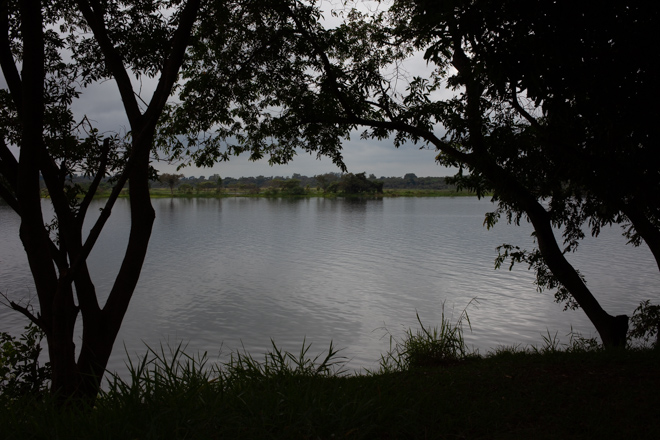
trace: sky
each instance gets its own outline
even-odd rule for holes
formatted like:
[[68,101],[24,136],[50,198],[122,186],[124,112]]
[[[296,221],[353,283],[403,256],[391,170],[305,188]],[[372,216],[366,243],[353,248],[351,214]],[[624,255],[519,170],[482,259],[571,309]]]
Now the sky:
[[[369,175],[373,174],[379,177],[402,177],[408,173],[413,173],[420,177],[453,175],[455,171],[435,164],[436,151],[430,150],[420,150],[417,146],[411,145],[404,146],[397,149],[389,142],[367,141],[359,139],[357,132],[355,138],[343,144],[345,163],[349,172],[356,173],[365,172]],[[190,176],[208,176],[216,173],[223,177],[232,177],[236,178],[263,175],[289,177],[294,173],[310,176],[331,172],[342,172],[339,168],[335,166],[329,158],[319,158],[301,151],[289,164],[269,166],[267,159],[255,162],[249,161],[246,156],[232,157],[230,161],[217,164],[211,168],[187,167],[177,171],[175,166],[159,163],[153,165],[162,172],[175,172]]]
[[[356,131],[342,146],[344,160],[349,172],[356,173],[364,172],[381,177],[402,177],[408,173],[413,173],[420,177],[453,175],[456,170],[439,166],[435,161],[436,151],[427,149],[420,149],[418,145],[405,145],[397,149],[390,140],[360,140],[360,132]],[[327,157],[320,158],[301,151],[288,165],[269,166],[267,159],[254,162],[248,160],[246,155],[231,158],[229,162],[218,163],[209,168],[185,167],[177,172],[176,165],[155,161],[153,165],[161,172],[175,172],[190,176],[210,175],[217,174],[223,177],[276,176],[288,177],[295,173],[309,176],[325,173],[342,171]],[[113,81],[107,81],[84,89],[81,98],[73,103],[73,111],[78,121],[85,114],[102,133],[124,133],[128,131],[128,123],[116,85]],[[141,83],[136,80],[133,87],[147,103],[154,88],[155,81],[145,81]],[[419,58],[411,61],[410,70],[429,70],[424,61]],[[0,87],[6,88],[6,82],[0,72]],[[18,151],[14,147],[13,152],[18,156]]]
[[[402,177],[408,173],[413,173],[420,177],[453,175],[455,170],[438,165],[435,160],[437,153],[434,149],[420,149],[420,145],[407,144],[396,149],[391,140],[360,140],[360,131],[356,131],[342,146],[344,161],[349,172],[373,174],[377,177]],[[330,158],[324,157],[320,158],[302,151],[289,164],[270,166],[267,159],[254,162],[248,160],[247,155],[233,157],[227,162],[218,163],[209,168],[186,167],[177,171],[176,165],[163,162],[152,163],[160,172],[179,173],[189,176],[208,176],[218,174],[222,177],[278,176],[289,177],[294,173],[310,176],[331,172],[342,171],[333,164]],[[129,130],[126,116],[114,81],[107,81],[101,84],[96,84],[84,90],[82,97],[73,104],[73,111],[77,116],[87,115],[101,131],[125,133]],[[135,83],[135,90],[141,90],[140,96],[147,102],[153,88],[144,83]]]

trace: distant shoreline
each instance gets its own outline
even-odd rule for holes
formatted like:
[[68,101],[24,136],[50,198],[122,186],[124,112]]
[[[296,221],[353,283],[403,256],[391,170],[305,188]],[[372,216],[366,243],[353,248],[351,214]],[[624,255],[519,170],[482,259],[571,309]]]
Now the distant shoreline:
[[[163,188],[150,189],[151,198],[218,198],[239,197],[262,198],[309,198],[313,197],[330,198],[378,198],[401,197],[475,197],[476,193],[468,191],[421,189],[422,190],[410,189],[387,189],[380,193],[361,193],[357,194],[327,193],[311,189],[303,194],[288,194],[284,192],[262,191],[258,193],[251,193],[247,191],[233,190],[213,191],[206,192],[202,191],[190,193],[184,193],[175,191],[172,193],[169,189]],[[123,192],[121,196],[128,196],[128,194]],[[105,195],[100,195],[97,197],[102,197]]]
[[[360,193],[356,194],[330,193],[311,189],[302,194],[290,194],[280,191],[265,191],[255,192],[227,189],[220,191],[198,191],[185,193],[176,190],[172,193],[168,188],[151,188],[150,193],[152,199],[167,198],[183,198],[187,199],[198,198],[228,198],[235,197],[258,198],[283,198],[292,199],[317,198],[327,198],[331,199],[340,198],[354,199],[363,198],[371,199],[405,197],[477,197],[476,193],[465,190],[459,191],[447,189],[438,190],[432,189],[386,189],[381,193]],[[105,191],[100,194],[96,194],[94,198],[100,199],[109,197],[111,192]],[[129,198],[128,189],[123,189],[118,198]],[[48,192],[42,192],[42,198],[49,198]],[[490,197],[492,193],[485,193],[483,197]]]

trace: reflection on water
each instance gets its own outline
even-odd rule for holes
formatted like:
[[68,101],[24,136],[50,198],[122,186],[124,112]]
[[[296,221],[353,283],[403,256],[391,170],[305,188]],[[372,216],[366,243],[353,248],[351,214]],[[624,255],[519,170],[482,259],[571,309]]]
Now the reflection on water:
[[[126,317],[109,368],[122,371],[125,357],[122,342],[130,353],[145,353],[143,342],[154,345],[184,341],[191,352],[207,351],[211,357],[243,347],[255,355],[268,349],[271,338],[284,349],[297,351],[305,337],[315,353],[327,348],[331,340],[350,360],[349,367],[375,367],[377,359],[389,346],[388,332],[399,335],[407,328],[416,326],[416,311],[426,325],[437,324],[442,311],[457,318],[473,297],[479,300],[468,309],[473,331],[466,334],[467,342],[483,352],[498,345],[538,343],[546,329],[564,336],[571,327],[589,336],[594,332],[582,312],[563,312],[548,293],[536,293],[532,275],[524,267],[494,272],[495,247],[505,242],[531,247],[530,228],[501,224],[489,232],[482,226],[484,213],[493,208],[489,202],[472,198],[407,198],[376,200],[308,199],[297,200],[230,198],[226,199],[154,199],[157,218],[143,274]],[[588,239],[571,259],[585,276],[604,307],[612,314],[631,313],[642,298],[657,299],[659,277],[648,249],[626,247],[617,230],[607,231],[599,239]],[[34,294],[22,248],[17,238],[18,220],[4,205],[0,209],[0,290],[15,298]],[[100,296],[104,299],[118,270],[127,237],[129,217],[126,200],[120,200],[89,262]],[[25,323],[19,315],[4,309],[0,311],[2,330],[17,333]]]

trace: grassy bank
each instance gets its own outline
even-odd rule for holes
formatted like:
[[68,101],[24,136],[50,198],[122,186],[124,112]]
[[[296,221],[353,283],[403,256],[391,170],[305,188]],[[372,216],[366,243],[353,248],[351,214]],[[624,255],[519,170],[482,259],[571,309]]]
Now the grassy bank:
[[383,368],[376,373],[344,374],[332,348],[322,357],[310,360],[304,347],[296,356],[275,349],[259,362],[247,354],[233,353],[231,360],[220,366],[209,366],[203,358],[192,358],[180,351],[156,350],[132,366],[133,377],[126,382],[116,377],[93,409],[64,408],[27,397],[3,402],[0,414],[0,438],[121,439],[222,439],[259,438],[306,439],[486,438],[583,439],[626,438],[660,438],[660,377],[658,373],[660,350],[632,350],[606,351],[574,345],[560,351],[555,340],[536,350],[502,349],[483,357],[464,352],[460,334],[421,328],[383,357]]
[[0,416],[3,438],[109,438],[153,439],[176,438],[218,439],[223,438],[531,438],[594,438],[660,438],[658,351],[627,351],[622,352],[531,354],[501,355],[471,360],[452,365],[376,375],[340,376],[286,372],[267,374],[243,373],[226,382],[209,377],[188,377],[183,373],[175,380],[160,379],[165,383],[121,387],[101,398],[94,410],[85,412],[71,409],[63,411],[46,404],[26,400],[9,405]]

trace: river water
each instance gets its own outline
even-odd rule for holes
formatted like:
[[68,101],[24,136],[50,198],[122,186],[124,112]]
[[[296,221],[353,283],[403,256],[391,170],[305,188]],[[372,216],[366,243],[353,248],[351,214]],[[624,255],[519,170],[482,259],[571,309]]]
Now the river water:
[[[472,329],[464,328],[467,343],[482,354],[500,345],[539,344],[549,332],[567,343],[570,329],[592,337],[595,332],[582,311],[564,311],[549,292],[537,293],[532,273],[522,266],[494,271],[493,265],[498,244],[509,243],[531,248],[530,225],[512,226],[503,222],[490,231],[482,226],[485,213],[495,208],[489,201],[470,197],[451,198],[386,198],[381,200],[228,198],[222,199],[153,199],[157,217],[145,266],[108,368],[124,372],[127,355],[144,354],[146,346],[187,344],[187,353],[207,352],[212,360],[225,358],[232,350],[245,349],[258,359],[270,347],[271,339],[281,348],[296,352],[304,341],[312,344],[310,355],[322,352],[333,342],[352,369],[377,368],[379,357],[389,349],[389,335],[400,337],[407,328],[418,328],[416,313],[425,325],[437,325],[443,313],[455,322],[466,306]],[[658,301],[660,281],[658,270],[647,248],[626,246],[618,228],[604,230],[599,238],[588,238],[570,259],[586,278],[589,286],[609,314],[630,314],[643,298]],[[0,290],[14,300],[34,299],[34,289],[18,235],[18,217],[4,204],[0,208]],[[115,278],[126,242],[129,217],[127,200],[118,200],[111,219],[90,258],[91,273],[103,300]],[[0,306],[0,331],[18,334],[25,324],[25,318]],[[89,212],[97,212],[103,201],[96,201]]]

